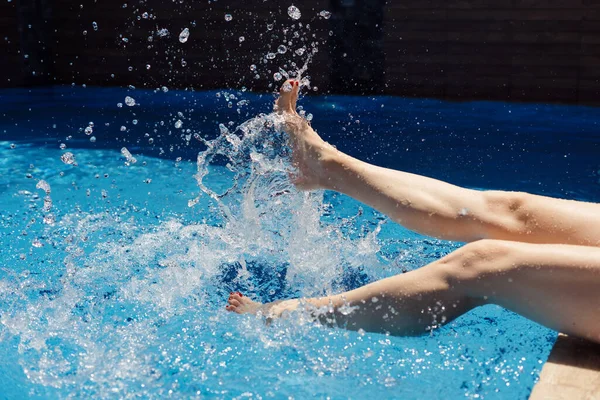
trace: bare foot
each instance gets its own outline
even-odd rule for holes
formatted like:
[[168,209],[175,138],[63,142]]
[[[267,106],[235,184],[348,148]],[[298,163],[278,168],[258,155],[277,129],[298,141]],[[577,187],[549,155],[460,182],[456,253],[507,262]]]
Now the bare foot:
[[244,296],[239,292],[232,292],[230,294],[226,308],[228,311],[233,312],[240,314],[255,314],[263,308],[263,304],[254,301]]
[[240,314],[261,314],[267,318],[267,323],[271,322],[275,318],[279,318],[284,312],[289,311],[289,312],[294,311],[298,305],[298,300],[292,300],[278,301],[271,303],[263,304],[250,299],[239,292],[232,292],[230,294],[226,308],[228,311]]
[[307,121],[296,112],[296,106],[300,85],[297,80],[286,80],[280,90],[280,95],[275,104],[275,111],[284,118],[284,130],[289,136],[293,152],[293,161],[298,173],[292,177],[293,182],[300,190],[307,190],[327,188],[328,177],[324,165],[338,153],[335,149],[321,138],[310,126]]

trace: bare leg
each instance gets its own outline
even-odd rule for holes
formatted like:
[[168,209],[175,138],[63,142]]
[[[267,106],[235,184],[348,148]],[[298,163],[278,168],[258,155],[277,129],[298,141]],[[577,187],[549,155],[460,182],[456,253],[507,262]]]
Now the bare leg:
[[600,342],[600,248],[566,245],[541,245],[491,240],[484,240],[469,244],[440,260],[414,271],[382,280],[343,294],[321,298],[285,301],[277,304],[262,305],[248,302],[237,294],[230,296],[228,310],[243,313],[250,308],[255,313],[258,309],[272,318],[297,309],[303,303],[322,310],[315,313],[322,322],[355,330],[360,329],[377,332],[388,332],[399,335],[424,333],[428,328],[453,319],[476,306],[488,303],[498,304],[557,331]]
[[600,205],[513,192],[489,191],[485,192],[466,189],[441,181],[421,176],[374,166],[344,154],[322,140],[316,132],[295,111],[298,87],[288,83],[286,87],[289,91],[282,90],[276,107],[286,119],[286,130],[289,134],[294,152],[294,159],[299,171],[295,184],[302,189],[327,189],[342,192],[381,211],[397,222],[417,232],[444,239],[468,242],[486,238],[535,243],[555,243],[594,246],[600,246]]

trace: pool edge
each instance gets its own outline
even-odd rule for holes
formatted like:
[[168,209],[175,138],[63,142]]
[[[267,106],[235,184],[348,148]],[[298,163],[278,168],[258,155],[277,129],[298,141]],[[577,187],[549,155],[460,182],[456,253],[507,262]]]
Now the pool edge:
[[600,344],[593,343],[588,341],[560,334],[541,373],[540,378],[528,400],[545,400],[600,399]]

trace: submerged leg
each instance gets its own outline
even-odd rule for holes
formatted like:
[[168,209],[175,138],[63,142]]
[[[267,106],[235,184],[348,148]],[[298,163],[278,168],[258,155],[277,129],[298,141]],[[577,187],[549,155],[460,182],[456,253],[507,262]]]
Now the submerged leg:
[[301,189],[327,189],[342,192],[385,213],[392,219],[408,228],[424,234],[444,239],[469,242],[481,239],[510,240],[533,243],[553,243],[595,246],[600,246],[600,204],[596,204],[557,199],[516,192],[470,190],[431,178],[374,166],[344,154],[322,140],[316,132],[295,111],[298,87],[287,82],[277,103],[277,109],[285,116],[287,123],[285,128],[290,137],[296,165],[299,173],[295,183]]
[[228,310],[240,313],[259,311],[273,319],[288,311],[294,311],[304,302],[321,322],[355,330],[362,329],[375,332],[388,332],[396,335],[419,334],[434,326],[450,321],[476,306],[488,303],[498,304],[555,330],[600,342],[600,297],[597,292],[600,285],[600,248],[565,245],[540,245],[490,240],[484,240],[469,244],[445,257],[418,270],[382,280],[342,294],[320,298],[284,301],[279,303],[262,305],[235,294],[230,297]]

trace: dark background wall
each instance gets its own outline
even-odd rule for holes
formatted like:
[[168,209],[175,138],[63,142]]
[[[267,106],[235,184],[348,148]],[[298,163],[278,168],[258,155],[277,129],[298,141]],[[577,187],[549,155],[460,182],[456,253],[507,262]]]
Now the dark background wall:
[[[296,22],[287,15],[288,1],[174,1],[80,0],[6,0],[0,4],[0,36],[6,49],[0,63],[0,85],[9,87],[46,84],[109,85],[203,89],[245,86],[250,89],[264,90],[275,85],[273,75],[281,65],[290,70],[294,61],[301,66],[306,56],[293,55],[290,51],[264,63],[266,53],[275,52],[279,44],[292,40],[295,49],[303,38],[309,50],[314,43],[318,49],[307,72],[320,92],[364,94],[369,93],[461,99],[491,99],[600,104],[600,0],[321,0],[297,2],[303,16]],[[188,43],[182,44],[176,39],[184,27],[191,29]],[[323,9],[333,14],[329,20],[317,15]],[[157,30],[169,29],[169,36],[158,37]],[[232,14],[232,22],[225,21],[225,13]],[[257,72],[249,71],[252,64],[257,65]]]

